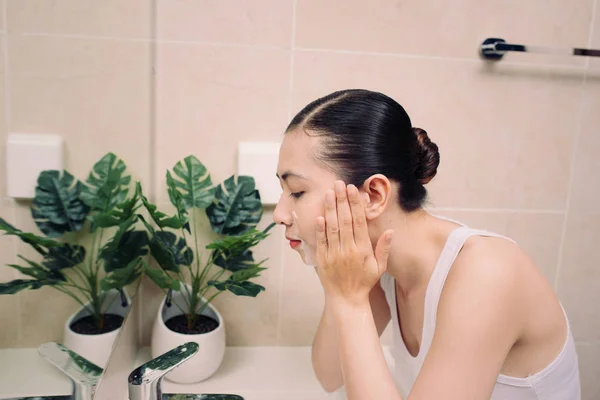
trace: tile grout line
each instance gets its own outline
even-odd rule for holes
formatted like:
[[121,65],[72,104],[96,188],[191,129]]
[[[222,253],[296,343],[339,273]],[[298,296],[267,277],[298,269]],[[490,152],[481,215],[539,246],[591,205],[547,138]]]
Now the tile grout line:
[[[7,2],[6,0],[2,0],[2,20],[3,30],[2,39],[3,65],[4,105],[5,130],[7,135],[10,131],[11,123],[11,101],[10,90],[9,61],[8,38],[8,29]],[[22,313],[21,294],[19,294],[16,299],[17,315],[17,341],[20,343],[22,339],[22,328],[23,320]],[[11,208],[13,220],[16,225],[17,215],[17,210],[18,206],[15,201],[11,201]],[[18,251],[18,241],[15,239],[12,244],[13,252],[13,259],[16,259]]]
[[[149,178],[148,187],[151,200],[155,202],[157,197],[155,191],[156,187],[155,182],[156,173],[157,173],[154,160],[156,151],[156,70],[157,50],[156,42],[157,28],[157,0],[152,0],[150,7],[150,17],[149,62],[150,76],[149,87],[149,155],[148,159],[149,165]],[[137,333],[137,340],[140,347],[143,343],[144,336],[143,332],[144,312],[147,311],[143,301],[140,300],[144,298],[144,283],[143,276],[141,276],[137,294],[136,298],[139,298],[138,302],[137,321],[138,326]]]
[[[577,124],[577,128],[575,131],[575,136],[571,151],[571,162],[567,192],[566,202],[565,206],[566,210],[561,231],[555,276],[554,289],[558,295],[561,270],[564,256],[567,230],[571,205],[571,201],[573,189],[573,184],[575,173],[576,158],[580,139],[582,134],[585,102],[585,85],[587,81],[590,64],[590,58],[588,57],[585,63],[585,70],[581,85],[579,100],[579,104]],[[588,47],[591,47],[594,31],[595,16],[596,10],[599,0],[595,0],[592,6],[592,17],[587,41]]]
[[[296,28],[296,22],[297,0],[292,0],[292,22],[290,46],[289,86],[288,91],[288,121],[290,121],[292,117],[292,103],[294,83],[295,48]],[[285,264],[285,253],[284,248],[285,242],[284,237],[280,239],[281,261],[279,279],[278,309],[277,316],[276,339],[276,344],[280,347],[282,339],[282,329],[283,297],[284,276],[285,272],[284,268]]]
[[543,214],[560,215],[565,214],[568,210],[540,209],[522,209],[500,208],[482,208],[448,207],[426,207],[427,210],[436,212],[441,211],[454,211],[463,212],[486,213],[507,213],[530,214]]
[[[467,207],[426,207],[427,210],[432,211],[455,211],[464,212],[487,213],[508,213],[531,214],[543,214],[560,215],[566,213],[566,209],[535,209],[503,208],[479,208],[475,207],[471,208]],[[167,199],[162,199],[156,202],[159,207],[171,205],[170,201]]]
[[[485,61],[478,58],[460,57],[438,56],[423,54],[397,53],[336,49],[320,48],[313,48],[293,47],[292,51],[307,52],[313,52],[339,54],[389,57],[438,61],[464,62],[471,63],[480,63]],[[285,47],[274,45],[250,44],[219,42],[208,42],[188,40],[162,40],[154,39],[155,43],[166,44],[182,44],[218,47],[226,47],[250,49],[277,50],[284,50]],[[86,35],[46,33],[40,32],[24,32],[22,36],[36,36],[55,37],[79,39],[106,40],[141,42],[150,42],[152,39],[117,37]],[[516,66],[539,66],[552,69],[584,70],[586,66],[582,66],[563,64],[541,63],[533,63],[513,61],[502,61],[503,65]],[[295,20],[293,29],[295,32]]]
[[[594,30],[596,22],[600,23],[600,21],[596,21],[597,14],[600,1],[600,0],[595,0],[592,6],[591,16],[592,14],[590,31],[587,44],[589,49],[590,48],[591,48],[593,44],[593,40],[595,31]],[[590,62],[591,58],[589,56],[586,61],[587,63],[586,67],[589,67]]]
[[[487,61],[480,58],[462,57],[440,56],[412,53],[394,53],[371,51],[349,50],[343,49],[311,48],[297,47],[296,50],[302,52],[329,53],[338,54],[353,55],[374,56],[411,59],[416,59],[438,61],[464,62],[473,63],[483,63]],[[542,63],[536,63],[513,61],[502,61],[502,65],[517,66],[540,66],[552,69],[582,70],[586,67],[566,64]]]

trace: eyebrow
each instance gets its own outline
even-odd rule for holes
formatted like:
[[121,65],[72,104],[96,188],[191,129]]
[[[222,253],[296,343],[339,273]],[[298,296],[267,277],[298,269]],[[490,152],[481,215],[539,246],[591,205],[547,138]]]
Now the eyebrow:
[[298,178],[307,180],[308,179],[306,176],[296,173],[290,171],[286,171],[280,177],[278,173],[276,173],[276,177],[281,180],[286,181],[288,177],[296,177]]

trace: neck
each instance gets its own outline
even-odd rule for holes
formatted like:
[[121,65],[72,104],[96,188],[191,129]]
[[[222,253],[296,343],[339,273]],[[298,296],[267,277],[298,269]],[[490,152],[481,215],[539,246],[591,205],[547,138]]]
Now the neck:
[[450,233],[457,225],[451,222],[435,217],[424,210],[420,209],[411,213],[399,212],[386,219],[386,225],[381,232],[391,228],[395,231],[392,242],[387,268],[387,273],[395,278],[398,289],[398,295],[407,296],[425,289],[440,254]]

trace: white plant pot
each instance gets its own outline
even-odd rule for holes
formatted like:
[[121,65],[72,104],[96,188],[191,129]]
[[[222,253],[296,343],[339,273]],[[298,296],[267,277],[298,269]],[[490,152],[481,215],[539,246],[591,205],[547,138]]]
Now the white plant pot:
[[222,362],[226,347],[224,322],[221,315],[211,303],[205,308],[202,314],[213,318],[218,322],[218,327],[212,331],[200,334],[182,334],[171,330],[164,323],[171,318],[182,314],[180,307],[184,310],[184,301],[181,292],[173,292],[171,307],[166,307],[166,295],[162,300],[154,323],[151,342],[151,353],[154,358],[174,348],[187,342],[196,342],[199,346],[199,350],[195,355],[166,375],[165,378],[173,382],[182,383],[196,383],[207,379],[217,371]]
[[[94,335],[75,333],[70,327],[73,322],[83,317],[90,315],[89,311],[82,307],[67,320],[64,328],[63,345],[95,364],[104,369],[107,363],[116,339],[119,334],[121,327],[106,333]],[[127,293],[124,291],[127,301],[127,305],[123,308],[118,290],[112,289],[107,296],[104,302],[112,302],[106,313],[119,315],[125,318],[131,306],[131,300]],[[115,295],[118,298],[114,299]]]

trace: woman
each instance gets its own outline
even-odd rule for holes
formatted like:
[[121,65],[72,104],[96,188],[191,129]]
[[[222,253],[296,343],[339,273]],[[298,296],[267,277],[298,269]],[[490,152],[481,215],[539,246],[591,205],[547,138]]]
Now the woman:
[[[281,146],[277,175],[282,185],[283,193],[274,212],[274,220],[286,227],[286,237],[308,265],[315,267],[325,292],[325,307],[313,345],[313,366],[317,377],[327,391],[333,391],[344,385],[349,399],[419,399],[570,400],[581,398],[576,351],[566,315],[551,286],[526,254],[512,240],[493,233],[471,229],[458,223],[431,215],[422,208],[427,194],[424,186],[435,176],[439,161],[438,148],[421,128],[413,128],[409,116],[399,104],[383,94],[364,90],[345,90],[332,93],[307,105],[290,123]],[[389,371],[378,338],[391,320],[393,329],[395,370]]]

